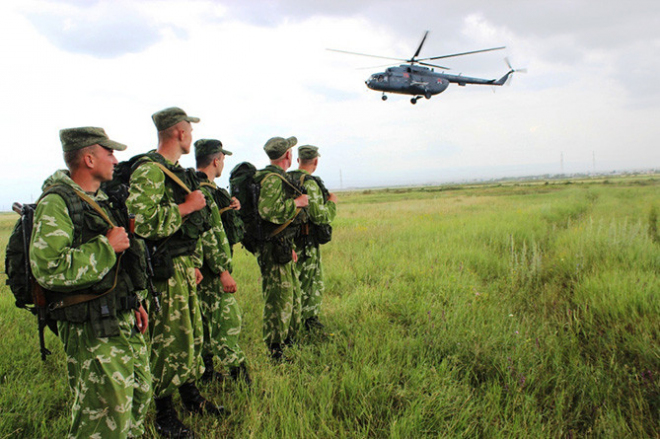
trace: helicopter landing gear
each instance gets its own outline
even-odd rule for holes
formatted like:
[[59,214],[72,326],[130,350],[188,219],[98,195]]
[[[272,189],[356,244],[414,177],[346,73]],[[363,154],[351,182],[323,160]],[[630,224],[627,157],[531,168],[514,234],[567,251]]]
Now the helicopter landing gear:
[[416,101],[422,97],[420,96],[416,96],[412,98],[411,99],[411,104],[415,105],[418,102]]
[[430,99],[431,99],[432,95],[430,92],[426,92],[424,96],[427,100]]
[[382,97],[380,98],[384,101],[385,101],[389,98],[383,93]]

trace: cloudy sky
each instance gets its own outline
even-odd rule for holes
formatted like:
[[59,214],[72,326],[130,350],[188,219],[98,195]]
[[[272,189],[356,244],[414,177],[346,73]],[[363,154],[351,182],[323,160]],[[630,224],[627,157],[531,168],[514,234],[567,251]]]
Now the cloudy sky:
[[[8,210],[12,201],[34,201],[46,176],[63,165],[58,134],[60,128],[91,125],[104,127],[111,137],[130,146],[128,151],[118,154],[120,160],[156,147],[156,132],[149,115],[164,107],[179,106],[202,121],[194,126],[194,138],[218,138],[235,154],[227,160],[229,169],[245,159],[261,167],[267,163],[262,147],[269,137],[295,135],[301,144],[319,145],[323,157],[318,171],[331,188],[434,183],[480,178],[566,172],[585,172],[660,167],[660,80],[660,2],[648,0],[616,1],[465,0],[457,3],[432,0],[336,0],[332,1],[170,0],[3,0],[0,4],[0,87],[3,146],[0,210]],[[503,59],[507,56],[515,68],[528,68],[528,74],[516,74],[510,87],[451,86],[442,94],[412,106],[407,96],[393,95],[385,102],[363,82],[372,73],[383,70],[382,61],[326,51],[330,48],[402,58],[412,57],[425,30],[431,31],[420,56],[426,57],[505,45],[506,50],[444,60],[453,73],[492,79],[501,77],[508,69]],[[181,164],[194,166],[192,156],[186,156]],[[219,182],[227,185],[227,174]]]

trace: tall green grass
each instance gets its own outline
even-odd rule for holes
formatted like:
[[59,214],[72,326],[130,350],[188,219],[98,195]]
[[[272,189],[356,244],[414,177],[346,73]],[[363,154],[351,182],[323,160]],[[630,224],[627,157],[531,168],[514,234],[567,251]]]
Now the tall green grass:
[[[405,189],[342,193],[333,241],[322,248],[326,272],[326,293],[322,316],[327,336],[307,335],[285,354],[291,362],[272,364],[260,339],[262,303],[258,268],[253,257],[239,248],[235,257],[238,297],[244,312],[243,342],[255,381],[252,390],[226,383],[203,388],[204,393],[228,406],[232,414],[222,420],[189,416],[184,419],[203,437],[305,438],[542,437],[660,437],[660,279],[660,246],[653,236],[653,205],[657,205],[657,180],[548,185]],[[36,324],[28,313],[14,308],[10,294],[0,294],[0,437],[62,437],[67,429],[69,396],[65,384],[64,357],[56,337],[46,338],[54,353],[44,365],[37,356]],[[5,240],[13,217],[1,217],[0,240]]]

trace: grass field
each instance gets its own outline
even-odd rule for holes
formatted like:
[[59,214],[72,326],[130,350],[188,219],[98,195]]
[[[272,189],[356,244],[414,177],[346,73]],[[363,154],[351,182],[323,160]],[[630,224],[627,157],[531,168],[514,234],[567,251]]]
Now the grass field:
[[[204,387],[202,391],[230,408],[232,414],[222,420],[189,416],[184,419],[203,437],[262,438],[583,438],[660,438],[660,242],[658,223],[660,180],[648,178],[591,182],[384,190],[342,193],[333,241],[323,248],[327,289],[322,318],[329,333],[326,338],[308,336],[286,353],[290,363],[272,365],[260,340],[262,304],[256,259],[239,249],[234,264],[244,316],[243,346],[247,353],[254,381],[252,390],[229,384]],[[54,353],[44,364],[39,360],[35,320],[30,314],[16,308],[2,277],[0,306],[0,438],[64,437],[68,426],[69,399],[61,343],[49,333],[46,342]],[[0,245],[3,251],[16,214],[0,215]],[[155,435],[150,422],[148,438]]]

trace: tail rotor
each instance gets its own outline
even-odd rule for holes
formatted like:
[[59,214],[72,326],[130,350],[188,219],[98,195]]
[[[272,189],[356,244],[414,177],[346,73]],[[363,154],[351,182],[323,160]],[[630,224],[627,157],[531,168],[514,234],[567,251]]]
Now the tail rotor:
[[509,68],[508,77],[506,81],[505,82],[506,85],[510,86],[512,81],[513,74],[516,73],[527,73],[527,69],[526,68],[520,69],[514,69],[511,64],[509,58],[507,57],[508,58],[504,58],[504,60],[506,64]]

